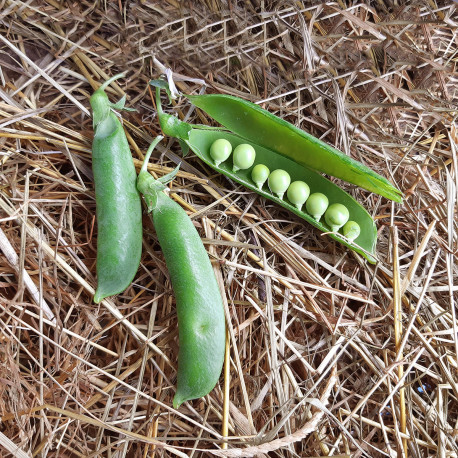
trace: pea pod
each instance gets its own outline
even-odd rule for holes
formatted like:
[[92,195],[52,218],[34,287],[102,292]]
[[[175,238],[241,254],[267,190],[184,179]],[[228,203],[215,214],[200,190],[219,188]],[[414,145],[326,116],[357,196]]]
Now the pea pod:
[[259,145],[274,151],[302,165],[327,174],[336,177],[397,202],[402,202],[402,193],[387,180],[366,166],[284,120],[272,114],[255,104],[236,97],[220,94],[210,94],[208,95],[185,95],[191,102],[229,130]]
[[158,137],[150,147],[137,180],[137,188],[143,194],[149,210],[152,212],[154,226],[169,272],[176,299],[179,331],[179,346],[177,388],[173,401],[174,409],[186,401],[199,398],[209,393],[215,386],[221,373],[225,350],[225,318],[221,294],[209,258],[198,233],[189,217],[183,209],[163,192],[168,176],[156,181],[147,171],[147,164],[154,147],[162,137]]
[[124,98],[115,104],[110,103],[104,90],[111,82],[124,75],[119,74],[106,81],[91,97],[90,102],[93,112],[93,124],[95,131],[92,147],[92,165],[95,187],[97,224],[98,228],[96,269],[97,273],[97,287],[93,302],[98,303],[106,297],[122,292],[129,286],[137,271],[140,262],[142,243],[142,220],[141,199],[136,187],[136,173],[129,146],[121,122],[113,110],[124,110]]
[[[164,87],[163,82],[152,82],[156,87],[156,100],[160,125],[164,133],[177,138],[188,147],[202,160],[215,170],[289,210],[349,248],[362,255],[372,263],[376,263],[375,250],[377,233],[374,221],[364,208],[349,195],[336,185],[320,174],[273,150],[254,143],[234,133],[228,132],[219,128],[210,128],[206,126],[194,126],[184,122],[173,116],[163,112],[160,99],[160,88]],[[363,229],[358,236],[353,239],[349,239],[336,232],[332,232],[331,228],[322,221],[318,221],[305,211],[297,206],[297,202],[291,202],[287,199],[278,197],[271,192],[267,183],[260,187],[258,180],[253,181],[252,172],[262,163],[270,171],[281,169],[289,173],[292,182],[297,181],[304,181],[309,187],[311,193],[322,192],[326,194],[330,204],[339,203],[347,207],[351,219]],[[256,157],[252,168],[234,172],[232,168],[232,161],[228,160],[217,165],[210,154],[211,147],[217,139],[224,139],[231,143],[233,150],[240,144],[251,144],[256,152]]]

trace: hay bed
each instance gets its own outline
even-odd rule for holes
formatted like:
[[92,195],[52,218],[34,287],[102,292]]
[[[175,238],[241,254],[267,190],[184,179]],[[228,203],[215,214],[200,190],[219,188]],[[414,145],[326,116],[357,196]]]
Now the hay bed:
[[[0,15],[0,137],[1,147],[0,242],[1,251],[0,446],[2,456],[219,456],[304,457],[308,456],[373,457],[386,456],[441,457],[457,456],[457,264],[457,133],[454,123],[457,107],[457,18],[455,2],[428,0],[404,3],[393,0],[327,3],[252,1],[61,2],[54,0],[3,0]],[[242,95],[350,154],[394,182],[407,196],[402,206],[342,183],[377,219],[379,265],[372,266],[290,214],[214,173],[191,155],[183,163],[171,194],[189,213],[206,244],[225,292],[231,348],[229,373],[209,395],[173,411],[171,404],[176,379],[177,331],[174,298],[152,224],[146,214],[142,264],[130,289],[96,307],[91,301],[95,280],[96,232],[91,157],[92,132],[88,96],[106,77],[127,70],[129,75],[109,92],[113,101],[124,93],[137,112],[123,114],[137,168],[151,139],[160,132],[147,82],[160,75],[152,56],[178,74],[206,80],[207,91]],[[181,159],[177,141],[164,140],[150,170],[162,176]],[[209,120],[180,99],[173,111],[197,123]],[[199,91],[202,85],[188,80],[179,84],[182,91]],[[223,407],[225,386],[229,403]]]

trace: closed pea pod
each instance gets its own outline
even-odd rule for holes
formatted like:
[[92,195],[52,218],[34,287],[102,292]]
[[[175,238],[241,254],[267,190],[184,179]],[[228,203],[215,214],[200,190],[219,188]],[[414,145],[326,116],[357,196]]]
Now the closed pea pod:
[[149,149],[137,181],[138,190],[143,194],[149,210],[152,214],[154,226],[168,269],[176,300],[179,332],[179,344],[177,390],[173,400],[173,408],[178,408],[183,402],[205,396],[214,388],[221,373],[225,349],[225,317],[221,295],[211,263],[198,233],[185,211],[174,201],[163,192],[168,176],[156,181],[147,171],[147,163],[154,147],[162,137],[158,137]]
[[141,199],[136,187],[136,173],[129,146],[119,117],[112,111],[124,109],[124,98],[115,104],[110,103],[104,90],[111,82],[124,75],[113,76],[91,95],[90,102],[93,112],[93,124],[95,131],[92,147],[92,167],[94,176],[98,233],[97,242],[97,287],[94,297],[94,302],[98,303],[106,297],[122,292],[130,285],[139,267],[142,244],[142,222]]

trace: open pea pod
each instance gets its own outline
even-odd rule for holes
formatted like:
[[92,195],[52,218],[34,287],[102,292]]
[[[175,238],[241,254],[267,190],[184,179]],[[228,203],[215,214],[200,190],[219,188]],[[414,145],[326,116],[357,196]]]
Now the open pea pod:
[[[348,194],[336,185],[318,173],[268,149],[247,140],[237,135],[228,132],[204,129],[193,127],[188,131],[188,139],[184,140],[193,152],[203,161],[215,170],[223,174],[253,191],[271,200],[289,210],[308,222],[323,232],[327,232],[329,236],[362,255],[371,262],[375,263],[375,250],[377,233],[374,221],[365,209]],[[350,219],[358,223],[362,229],[359,236],[352,242],[348,241],[339,232],[332,232],[323,220],[317,221],[309,214],[295,207],[286,197],[281,199],[274,195],[266,184],[259,190],[251,177],[251,169],[258,164],[264,164],[271,170],[281,169],[288,172],[292,181],[300,180],[305,182],[309,185],[311,193],[318,192],[325,193],[329,200],[329,204],[338,203],[345,205],[349,211]],[[210,148],[213,142],[219,139],[227,139],[235,149],[240,144],[250,143],[256,151],[256,158],[252,168],[233,172],[232,157],[217,165],[210,155]]]
[[282,119],[261,108],[257,105],[234,96],[219,94],[207,94],[205,95],[185,95],[191,102],[229,130],[259,145],[270,149],[305,166],[357,185],[365,189],[397,202],[402,202],[402,193],[383,177],[361,163],[344,154],[338,150]]
[[[375,224],[368,212],[355,200],[347,193],[319,173],[292,158],[281,154],[276,150],[246,137],[217,128],[205,126],[195,126],[181,121],[176,117],[163,112],[160,100],[160,88],[156,87],[156,97],[159,121],[164,134],[178,138],[183,146],[189,147],[197,156],[215,170],[268,199],[273,201],[294,213],[334,239],[365,257],[371,263],[376,263],[375,252],[377,234]],[[311,193],[324,193],[329,202],[329,206],[333,204],[343,204],[348,210],[350,220],[355,222],[362,229],[357,237],[351,241],[338,232],[332,230],[322,219],[318,221],[304,210],[298,208],[285,197],[280,198],[271,191],[266,183],[260,189],[252,179],[251,171],[258,164],[262,164],[268,167],[270,171],[279,170],[287,171],[292,182],[300,180],[308,184]],[[217,165],[209,152],[213,143],[220,139],[225,139],[231,144],[233,151],[239,144],[249,144],[255,149],[255,159],[249,168],[233,171],[233,158],[229,157]]]

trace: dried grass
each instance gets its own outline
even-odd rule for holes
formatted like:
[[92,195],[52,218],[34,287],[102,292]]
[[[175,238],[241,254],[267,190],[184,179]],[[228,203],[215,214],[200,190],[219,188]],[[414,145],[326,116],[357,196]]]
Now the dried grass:
[[[15,456],[223,456],[456,457],[458,424],[457,252],[457,38],[457,6],[455,2],[427,0],[406,3],[388,0],[318,4],[314,2],[235,1],[75,2],[3,0],[0,12],[0,159],[1,283],[0,450]],[[191,156],[185,158],[171,194],[189,212],[209,250],[226,299],[230,358],[219,385],[207,396],[175,410],[170,406],[176,380],[177,334],[175,306],[166,268],[150,220],[145,216],[144,255],[135,281],[127,291],[97,307],[91,302],[95,283],[96,230],[91,158],[91,121],[87,97],[106,77],[128,69],[128,78],[112,86],[112,101],[124,93],[137,112],[123,115],[137,168],[152,137],[160,133],[147,82],[159,74],[152,57],[189,79],[178,83],[181,90],[198,91],[202,87],[189,77],[204,79],[212,92],[235,94],[255,102],[346,152],[393,181],[407,196],[402,206],[342,183],[373,214],[379,228],[378,265],[374,267],[288,213],[218,175]],[[160,176],[181,160],[177,141],[164,141],[151,169]],[[174,111],[196,122],[209,122],[180,99]]]

